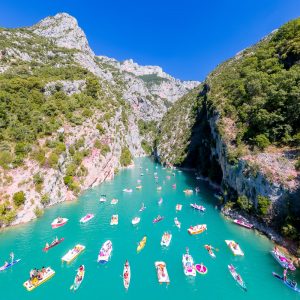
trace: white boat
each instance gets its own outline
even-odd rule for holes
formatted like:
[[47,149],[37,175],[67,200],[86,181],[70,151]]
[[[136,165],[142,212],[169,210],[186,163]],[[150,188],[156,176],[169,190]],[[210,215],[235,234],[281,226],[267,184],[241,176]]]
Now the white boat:
[[171,234],[168,232],[164,232],[164,233],[161,240],[161,246],[166,246],[167,248],[170,244],[172,238],[172,234]]
[[110,223],[110,225],[118,225],[118,214],[114,215],[112,215]]
[[107,201],[106,195],[101,195],[99,201],[101,203],[103,203]]
[[74,248],[70,250],[62,257],[62,261],[64,262],[71,263],[74,259],[78,257],[81,252],[84,251],[85,247],[84,245],[77,244]]
[[180,229],[181,228],[181,224],[177,218],[176,216],[174,219],[174,221],[175,225]]
[[53,229],[64,226],[68,221],[68,219],[67,218],[63,218],[59,217],[55,219],[54,220],[51,224],[51,225]]
[[130,189],[125,188],[124,190],[123,188],[123,192],[129,193],[133,193],[131,192],[134,190]]
[[232,240],[225,240],[225,242],[231,250],[235,256],[244,256],[244,254],[239,245],[239,244]]
[[166,266],[166,263],[162,261],[157,261],[156,260],[155,265],[157,272],[158,279],[159,283],[165,283],[169,284],[170,282],[170,281]]
[[159,185],[157,188],[157,191],[161,191],[162,189],[161,185],[160,187]]
[[132,224],[135,225],[139,223],[140,222],[140,218],[138,217],[136,217],[132,219]]
[[176,210],[179,211],[183,210],[182,209],[182,205],[181,204],[177,204],[176,206]]
[[189,205],[191,206],[191,207],[197,210],[204,212],[206,209],[204,206],[196,204],[197,203],[193,203]]
[[110,258],[113,247],[112,249],[112,242],[109,240],[107,240],[102,246],[99,252],[97,262],[103,264],[107,263]]
[[189,253],[189,251],[190,250],[186,249],[186,253],[182,255],[182,261],[183,265],[184,273],[186,276],[196,276],[196,271],[194,267],[194,261],[192,257]]
[[115,199],[115,198],[111,200],[111,204],[114,205],[118,203],[118,199]]
[[200,234],[201,233],[205,231],[206,229],[207,231],[207,225],[205,224],[201,224],[194,226],[190,226],[190,229],[189,227],[188,232],[192,235]]
[[94,218],[94,214],[88,214],[86,215],[80,219],[80,223],[85,223],[89,221]]
[[161,205],[163,203],[163,199],[161,197],[158,202],[158,205]]
[[128,289],[130,284],[131,276],[131,271],[130,266],[128,261],[126,260],[124,265],[123,272],[123,282],[125,289]]

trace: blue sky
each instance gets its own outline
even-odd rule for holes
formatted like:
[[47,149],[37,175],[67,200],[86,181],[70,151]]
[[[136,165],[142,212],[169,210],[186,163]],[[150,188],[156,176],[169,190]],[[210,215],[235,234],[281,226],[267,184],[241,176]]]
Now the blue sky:
[[92,48],[96,54],[109,56],[121,60],[132,58],[140,64],[160,65],[165,71],[178,78],[201,80],[220,63],[234,55],[239,51],[253,44],[270,32],[291,19],[299,17],[300,13],[300,0],[239,0],[217,1],[187,0],[183,1],[173,0],[154,0],[150,1],[136,0],[121,1],[117,0],[72,0],[9,0],[1,2],[0,17],[0,27],[18,27],[32,25],[48,15],[53,15],[59,12],[66,12],[76,17],[80,25],[85,32]]

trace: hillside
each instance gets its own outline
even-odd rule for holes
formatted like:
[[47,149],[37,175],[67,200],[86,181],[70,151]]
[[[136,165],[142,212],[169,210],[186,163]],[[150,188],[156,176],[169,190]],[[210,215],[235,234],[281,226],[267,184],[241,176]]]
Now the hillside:
[[[280,230],[285,235],[294,239],[299,237],[300,227],[299,213],[300,209],[299,197],[300,175],[300,63],[300,18],[289,22],[253,46],[242,51],[232,58],[218,66],[206,79],[200,88],[200,93],[192,91],[174,104],[164,117],[161,126],[161,131],[158,140],[157,151],[162,162],[197,168],[200,173],[221,185],[227,206],[237,207],[265,221]],[[186,122],[181,122],[179,126],[169,126],[181,120],[186,118]]]
[[131,60],[121,62],[102,56],[96,56],[89,46],[86,36],[74,17],[63,13],[42,20],[32,27],[12,29],[0,28],[0,196],[0,226],[25,222],[42,214],[44,207],[60,202],[74,199],[82,190],[100,183],[104,180],[112,178],[119,168],[130,165],[133,157],[145,155],[145,151],[150,151],[154,136],[153,129],[170,106],[180,97],[200,83],[192,81],[184,82],[176,79],[163,72],[161,68],[154,66],[139,66]]

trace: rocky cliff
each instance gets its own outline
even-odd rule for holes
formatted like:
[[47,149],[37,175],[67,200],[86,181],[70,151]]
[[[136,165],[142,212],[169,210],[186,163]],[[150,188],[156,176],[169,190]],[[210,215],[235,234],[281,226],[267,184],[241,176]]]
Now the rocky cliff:
[[96,56],[89,46],[85,33],[78,25],[77,20],[68,14],[63,13],[44,19],[32,27],[13,29],[0,29],[0,210],[0,226],[28,221],[41,214],[43,208],[63,201],[75,199],[81,191],[113,177],[118,168],[130,165],[132,157],[146,155],[141,144],[152,142],[153,136],[149,131],[140,133],[141,123],[145,129],[148,123],[156,124],[171,105],[180,97],[200,83],[179,81],[163,72],[161,68],[152,66],[139,66],[131,60],[120,62],[104,56]]

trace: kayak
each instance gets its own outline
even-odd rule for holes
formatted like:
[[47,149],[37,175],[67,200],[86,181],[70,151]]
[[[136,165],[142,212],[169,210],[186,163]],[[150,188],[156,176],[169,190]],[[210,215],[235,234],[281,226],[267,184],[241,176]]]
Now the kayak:
[[189,195],[193,194],[193,190],[189,189],[187,189],[183,191],[186,195]]
[[167,248],[170,244],[172,238],[172,234],[168,233],[169,232],[164,232],[164,233],[161,240],[161,246],[166,246]]
[[117,225],[118,223],[118,214],[114,215],[112,215],[110,223],[110,225]]
[[109,240],[107,240],[102,246],[99,252],[97,262],[103,264],[107,263],[111,256],[111,253],[113,249],[112,246],[112,242]]
[[20,259],[16,259],[18,260],[14,260],[6,265],[7,266],[2,265],[4,266],[0,267],[0,271],[4,271],[8,269],[16,264],[22,260]]
[[162,261],[157,261],[156,260],[155,265],[157,271],[158,281],[160,283],[165,283],[169,284],[170,282],[170,281],[166,266],[166,263]]
[[133,193],[131,192],[134,190],[130,189],[125,188],[124,190],[123,188],[123,192],[129,193]]
[[226,243],[231,250],[235,256],[244,256],[244,254],[239,245],[239,244],[232,240],[225,240]]
[[132,219],[132,224],[135,225],[139,223],[140,222],[140,218],[138,217],[136,217]]
[[56,241],[57,240],[52,241],[52,242],[48,247],[44,247],[43,250],[43,251],[47,251],[52,248],[64,241],[64,238],[62,238],[60,239]]
[[284,254],[277,249],[274,248],[271,252],[272,255],[275,259],[283,268],[290,269],[291,271],[295,271],[296,269],[291,260],[287,258]]
[[233,222],[238,225],[245,228],[250,229],[252,229],[254,225],[244,221],[240,219],[234,219]]
[[204,212],[206,209],[205,207],[201,205],[197,205],[195,202],[194,204],[190,204],[191,207],[197,210]]
[[101,195],[99,201],[101,203],[103,203],[107,201],[106,195]]
[[177,204],[176,206],[176,210],[179,211],[183,210],[182,209],[182,205],[181,204]]
[[81,266],[80,266],[75,277],[73,285],[69,288],[72,290],[73,289],[75,291],[79,288],[84,278],[85,274],[85,266],[83,265]]
[[70,250],[62,257],[62,261],[67,263],[71,263],[77,256],[85,250],[85,246],[78,244],[74,247],[74,248]]
[[206,266],[205,267],[202,263],[200,264],[196,264],[195,267],[196,270],[199,274],[204,275],[208,272],[208,270]]
[[141,212],[145,210],[146,208],[143,203],[142,206],[139,211]]
[[247,289],[245,284],[242,278],[236,271],[235,267],[231,264],[232,265],[228,265],[228,267],[229,271],[236,282],[245,290]]
[[128,261],[126,260],[124,265],[123,272],[123,284],[126,290],[127,289],[128,289],[130,284],[131,276],[131,271],[130,266]]
[[163,203],[163,199],[161,197],[159,201],[158,200],[158,205],[161,205]]
[[85,223],[89,221],[94,218],[94,214],[88,214],[80,219],[80,223]]
[[64,226],[68,221],[68,219],[66,218],[56,218],[56,220],[55,218],[51,224],[52,228],[53,229]]
[[188,248],[186,252],[182,257],[182,262],[185,276],[196,276],[196,272],[194,266],[194,261],[192,257],[189,253],[189,252]]
[[207,250],[209,254],[212,258],[216,258],[216,256],[214,252],[212,251],[213,247],[209,245],[204,245],[205,249]]
[[38,279],[36,276],[34,279],[30,279],[24,282],[23,285],[28,291],[32,291],[33,290],[37,287],[44,283],[55,275],[55,271],[49,267],[48,267],[45,269],[46,271],[41,279]]
[[135,186],[137,187],[135,188],[139,190],[142,189],[142,185],[138,185],[139,186]]
[[143,238],[139,243],[137,248],[137,252],[140,252],[145,246],[147,239],[147,238],[145,235]]
[[207,225],[205,224],[199,224],[201,225],[191,226],[190,227],[188,230],[188,232],[192,235],[199,234],[205,231],[206,229],[207,231]]
[[153,220],[153,223],[157,223],[163,220],[165,218],[163,217],[159,216]]
[[181,224],[178,220],[176,216],[174,219],[175,226],[176,225],[180,230],[181,226]]
[[118,203],[118,199],[115,199],[115,198],[111,200],[111,204],[114,205]]
[[288,279],[284,280],[284,278],[278,274],[274,272],[272,272],[273,276],[280,280],[288,287],[296,292],[300,293],[300,289],[298,288],[297,287],[297,283],[292,281],[293,280]]

